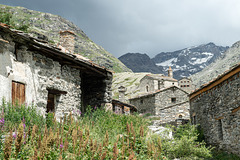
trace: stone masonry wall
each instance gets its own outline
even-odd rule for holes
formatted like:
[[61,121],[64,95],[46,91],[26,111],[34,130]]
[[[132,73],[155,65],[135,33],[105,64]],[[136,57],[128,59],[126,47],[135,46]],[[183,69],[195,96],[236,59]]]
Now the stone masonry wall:
[[240,155],[240,108],[239,110],[240,102],[240,77],[239,73],[238,73],[213,88],[190,100],[190,111],[192,122],[196,124],[200,124],[204,132],[205,137],[208,144],[215,145],[224,150],[230,152]]
[[[159,115],[161,113],[161,109],[174,105],[180,103],[188,101],[188,94],[185,92],[181,90],[176,87],[172,87],[170,88],[158,93],[156,96],[156,115]],[[172,98],[174,98],[177,100],[174,102],[172,102]]]
[[137,107],[138,112],[143,113],[150,113],[154,115],[155,115],[156,110],[155,109],[155,96],[153,95],[151,96],[143,97],[135,99],[130,99],[130,104],[131,104]]
[[51,59],[47,57],[42,55],[41,53],[29,51],[25,46],[20,46],[14,43],[9,35],[1,33],[0,38],[8,41],[8,43],[1,42],[0,49],[0,102],[4,96],[7,101],[11,101],[11,86],[13,81],[19,82],[25,84],[25,95],[27,104],[36,104],[41,114],[45,115],[46,111],[47,102],[48,96],[48,88],[52,89],[67,92],[67,94],[61,94],[56,97],[55,112],[58,119],[71,111],[77,111],[77,109],[80,109],[81,103],[81,91],[80,86],[81,82],[80,75],[80,71],[70,67],[66,65],[62,65],[58,62]]
[[[147,93],[147,92],[151,92],[155,91],[154,80],[148,77],[143,77],[145,78],[141,80],[140,84],[139,88],[140,86],[140,92]],[[146,87],[147,88],[148,85],[148,91],[147,91]]]
[[159,122],[162,123],[168,123],[174,121],[179,118],[182,119],[190,119],[189,106],[189,101],[186,102],[180,103],[179,103],[175,105],[161,109],[160,108],[160,113],[159,115],[161,118]]

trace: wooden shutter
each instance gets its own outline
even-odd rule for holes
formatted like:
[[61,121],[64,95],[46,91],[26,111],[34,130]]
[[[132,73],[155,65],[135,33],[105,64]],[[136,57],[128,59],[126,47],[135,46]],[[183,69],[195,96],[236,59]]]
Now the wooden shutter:
[[13,80],[12,85],[12,103],[14,104],[18,103],[20,105],[24,103],[25,101],[25,85],[21,83],[15,82]]

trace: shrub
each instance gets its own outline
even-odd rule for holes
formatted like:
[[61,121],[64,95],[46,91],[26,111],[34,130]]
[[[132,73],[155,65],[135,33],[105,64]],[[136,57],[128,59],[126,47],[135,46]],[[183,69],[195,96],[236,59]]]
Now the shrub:
[[164,140],[163,143],[163,150],[164,154],[168,156],[168,158],[174,158],[193,159],[200,159],[211,158],[212,156],[212,152],[211,154],[212,148],[210,147],[206,147],[204,142],[199,142],[197,141],[198,137],[198,132],[196,126],[188,124],[187,124],[185,125],[184,125],[177,127],[175,132],[174,139],[170,140]]

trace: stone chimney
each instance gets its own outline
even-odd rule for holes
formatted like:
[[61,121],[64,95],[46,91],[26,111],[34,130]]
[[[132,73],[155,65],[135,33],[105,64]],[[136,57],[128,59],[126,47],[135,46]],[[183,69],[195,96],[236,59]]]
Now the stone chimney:
[[124,102],[125,102],[125,93],[127,90],[124,86],[120,86],[118,89],[119,93],[119,101]]
[[168,73],[168,77],[174,78],[173,77],[173,72],[171,67],[169,65]]
[[68,50],[64,52],[67,52],[74,53],[75,39],[75,33],[71,31],[60,31],[60,46],[61,46],[65,49],[60,48],[63,50],[61,51],[65,50],[63,49]]

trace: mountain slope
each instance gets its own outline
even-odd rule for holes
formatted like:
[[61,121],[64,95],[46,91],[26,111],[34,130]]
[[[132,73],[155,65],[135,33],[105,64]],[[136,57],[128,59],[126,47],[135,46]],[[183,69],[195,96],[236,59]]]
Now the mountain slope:
[[104,66],[109,69],[116,71],[114,72],[132,71],[121,62],[111,54],[105,50],[100,46],[96,44],[90,39],[87,36],[80,28],[71,22],[57,15],[30,10],[22,7],[13,7],[2,5],[0,3],[0,18],[5,14],[10,14],[10,19],[11,23],[18,27],[19,26],[28,26],[27,32],[32,36],[45,40],[56,45],[59,41],[59,31],[68,30],[72,31],[76,34],[75,53],[78,53],[88,58],[98,64]]
[[162,73],[163,67],[159,67],[155,65],[155,64],[150,58],[147,54],[133,53],[127,53],[118,58],[118,59],[134,72],[145,72],[158,73]]
[[201,85],[210,81],[214,78],[215,78],[220,74],[227,70],[231,67],[240,62],[240,41],[234,43],[225,53],[212,63],[201,71],[191,76],[192,79],[196,86],[198,87]]
[[164,68],[164,72],[166,72],[169,66],[171,66],[173,70],[175,79],[179,79],[182,77],[187,77],[202,70],[204,68],[210,64],[223,54],[228,48],[229,47],[226,47],[218,46],[213,43],[207,43],[209,44],[205,44],[184,49],[173,52],[163,52],[157,55],[152,59],[156,64],[156,65],[160,66]]

